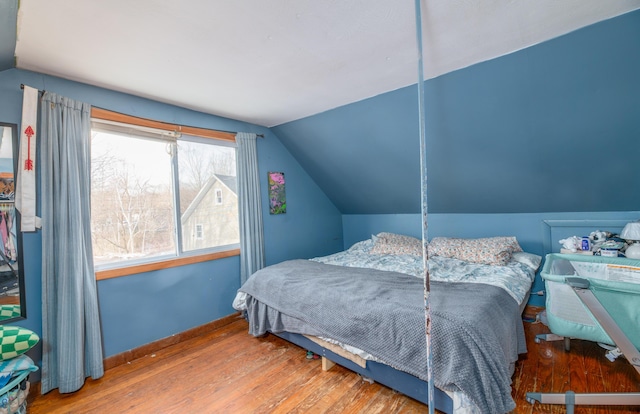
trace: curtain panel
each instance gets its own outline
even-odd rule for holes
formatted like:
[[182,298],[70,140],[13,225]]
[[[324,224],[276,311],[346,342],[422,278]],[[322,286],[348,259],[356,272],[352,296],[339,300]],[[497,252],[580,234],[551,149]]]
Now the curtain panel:
[[41,104],[42,225],[43,260],[42,271],[43,353],[41,390],[43,394],[57,387],[61,393],[74,392],[83,386],[86,377],[100,378],[104,374],[101,332],[91,239],[90,210],[90,105],[45,91]]
[[236,137],[237,149],[237,167],[240,232],[241,262],[241,283],[245,282],[254,272],[264,267],[265,263],[264,248],[264,239],[261,202],[257,152],[257,134],[245,133],[238,133]]

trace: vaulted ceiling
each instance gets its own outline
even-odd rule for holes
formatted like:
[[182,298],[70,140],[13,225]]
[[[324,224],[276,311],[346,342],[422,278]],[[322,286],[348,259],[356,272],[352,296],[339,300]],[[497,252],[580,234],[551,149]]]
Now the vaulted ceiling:
[[[414,1],[368,0],[338,1],[247,0],[231,1],[120,0],[98,1],[70,0],[20,0],[18,10],[18,0],[0,0],[0,70],[15,67],[91,84],[196,110],[267,126],[279,125],[414,84],[417,78],[417,55]],[[498,0],[422,1],[425,77],[429,78],[513,52],[640,7],[638,0],[548,0],[526,1]]]

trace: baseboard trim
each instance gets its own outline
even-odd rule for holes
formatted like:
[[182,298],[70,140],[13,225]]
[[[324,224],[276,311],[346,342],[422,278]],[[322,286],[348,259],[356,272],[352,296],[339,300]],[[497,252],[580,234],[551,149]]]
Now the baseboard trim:
[[141,346],[109,357],[104,359],[103,363],[105,371],[130,362],[134,360],[153,353],[172,345],[179,343],[220,328],[229,324],[241,317],[241,313],[237,312],[227,316],[176,334]]

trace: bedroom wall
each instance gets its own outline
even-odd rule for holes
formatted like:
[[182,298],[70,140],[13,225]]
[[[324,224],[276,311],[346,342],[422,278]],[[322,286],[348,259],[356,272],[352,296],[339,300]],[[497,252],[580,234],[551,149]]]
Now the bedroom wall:
[[0,71],[14,67],[15,61],[14,55],[16,39],[18,0],[12,0],[10,1],[4,1],[0,2]]
[[[196,112],[112,91],[18,69],[10,69],[0,72],[0,121],[20,124],[22,103],[21,83],[83,101],[95,106],[136,116],[193,126],[229,131],[245,131],[265,134],[265,138],[258,140],[259,171],[263,196],[266,193],[268,170],[285,172],[288,209],[286,214],[274,216],[269,214],[265,196],[263,200],[266,262],[270,264],[293,258],[305,258],[333,253],[343,247],[341,214],[270,130],[250,124]],[[225,259],[100,281],[98,287],[105,356],[110,356],[174,334],[233,313],[231,302],[240,284],[238,256]],[[26,297],[28,318],[17,323],[41,334],[41,232],[24,233]]]
[[[507,55],[425,81],[426,108],[429,212],[448,214],[633,211],[640,209],[640,192],[634,191],[640,178],[640,169],[634,168],[640,149],[640,11],[635,11]],[[273,128],[285,145],[344,214],[408,214],[421,212],[417,89],[414,85]]]

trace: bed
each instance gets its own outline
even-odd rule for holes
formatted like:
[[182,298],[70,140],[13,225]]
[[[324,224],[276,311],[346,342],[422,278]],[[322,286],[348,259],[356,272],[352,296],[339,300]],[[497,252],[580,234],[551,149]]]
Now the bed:
[[[292,260],[266,267],[253,274],[239,290],[233,304],[234,308],[243,312],[249,322],[249,333],[257,337],[270,332],[323,356],[332,361],[423,402],[427,403],[425,322],[421,241],[411,237],[389,233],[381,233],[356,244],[347,250],[333,255],[306,260]],[[433,376],[436,389],[435,408],[446,413],[508,412],[515,408],[511,395],[511,377],[518,355],[526,351],[521,315],[541,257],[523,252],[513,237],[478,239],[436,238],[430,242],[430,258]]]

